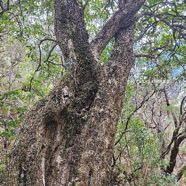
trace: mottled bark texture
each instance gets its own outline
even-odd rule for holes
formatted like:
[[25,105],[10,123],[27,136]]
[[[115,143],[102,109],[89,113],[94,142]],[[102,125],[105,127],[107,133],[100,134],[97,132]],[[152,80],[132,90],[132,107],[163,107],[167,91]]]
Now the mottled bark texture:
[[[45,105],[37,106],[29,113],[24,122],[24,126],[11,152],[10,173],[7,185],[24,186],[66,186],[70,185],[87,186],[106,186],[111,185],[111,180],[110,167],[114,145],[114,141],[118,120],[122,107],[122,103],[125,88],[130,70],[134,63],[133,47],[134,31],[134,17],[136,13],[143,4],[145,0],[128,0],[127,3],[120,3],[120,8],[116,14],[108,21],[98,35],[91,44],[88,41],[88,34],[86,30],[82,10],[79,6],[76,0],[55,0],[55,25],[56,37],[63,53],[62,56],[64,62],[70,62],[69,73],[62,80],[58,87],[53,90],[46,99]],[[101,66],[98,59],[102,51],[111,38],[115,38],[115,45],[107,65]]]

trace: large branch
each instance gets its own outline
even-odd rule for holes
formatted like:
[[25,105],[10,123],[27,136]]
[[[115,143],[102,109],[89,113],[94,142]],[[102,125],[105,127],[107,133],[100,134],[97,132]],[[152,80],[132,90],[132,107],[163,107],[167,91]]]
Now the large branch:
[[100,55],[108,43],[114,36],[118,30],[122,27],[126,28],[127,27],[135,22],[135,15],[140,8],[141,8],[145,1],[146,0],[135,0],[133,1],[131,0],[126,3],[120,3],[119,9],[105,24],[96,37],[91,43],[91,47],[94,55],[98,59]]
[[55,0],[55,31],[57,39],[58,42],[63,54],[63,60],[65,61],[70,59],[71,60],[76,60],[77,57],[81,57],[85,55],[87,50],[88,50],[87,45],[88,47],[88,34],[85,27],[85,23],[84,21],[82,9],[79,6],[76,0],[67,0],[69,1],[61,0]]
[[[91,77],[92,80],[96,76],[92,75],[94,66],[94,59],[90,50],[88,39],[88,34],[86,29],[83,15],[83,11],[80,7],[76,0],[55,0],[55,30],[57,41],[62,51],[62,58],[64,66],[68,68],[70,67],[71,68],[78,73],[78,75],[76,74],[80,80],[79,81],[78,79],[79,83],[86,80],[89,81]],[[77,77],[73,78],[77,79]]]

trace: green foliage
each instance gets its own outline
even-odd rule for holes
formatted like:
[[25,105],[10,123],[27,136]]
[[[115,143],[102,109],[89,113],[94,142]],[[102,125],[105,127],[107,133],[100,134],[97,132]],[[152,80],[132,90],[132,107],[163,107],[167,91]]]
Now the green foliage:
[[24,97],[21,90],[14,90],[0,95],[0,106],[1,110],[0,119],[0,127],[5,130],[1,130],[0,133],[0,137],[1,137],[7,140],[11,140],[15,139],[16,135],[16,129],[20,123],[20,120],[23,115],[27,109],[27,106],[23,104],[22,99],[23,101]]
[[90,0],[86,7],[85,12],[85,19],[88,30],[91,36],[95,36],[95,35],[103,25],[108,18],[111,13],[113,13],[113,9],[115,9],[115,3],[112,1],[93,0],[92,0]]
[[[30,0],[28,1],[23,1],[18,5],[14,6],[11,3],[11,8],[0,17],[0,39],[2,39],[0,46],[1,55],[0,56],[0,138],[4,144],[8,144],[15,139],[19,126],[21,123],[21,118],[25,113],[28,110],[32,107],[35,102],[49,93],[49,92],[59,80],[62,74],[61,63],[59,56],[59,49],[51,51],[53,47],[54,43],[45,38],[53,38],[53,9],[54,1],[34,1]],[[42,39],[47,40],[41,43]],[[49,56],[50,50],[51,54]]]
[[6,175],[6,165],[5,164],[0,162],[0,184],[4,184],[6,180],[5,181]]
[[180,28],[174,28],[170,25],[185,25],[185,16],[184,12],[186,8],[186,4],[181,1],[167,1],[168,4],[164,3],[161,1],[147,1],[145,6],[142,8],[141,12],[146,12],[150,11],[159,16],[155,17],[151,16],[143,17],[141,19],[136,26],[136,38],[139,38],[143,31],[145,35],[145,37],[137,42],[136,43],[135,49],[137,53],[145,54],[151,56],[146,58],[138,58],[137,62],[142,65],[148,67],[144,71],[144,75],[150,80],[154,78],[157,79],[172,79],[183,80],[183,75],[185,78],[185,69],[184,71],[186,45],[184,37],[181,36],[185,34],[185,30],[180,31]]
[[114,42],[115,41],[111,40],[103,51],[100,57],[100,62],[104,64],[104,63],[108,62],[108,60],[111,54],[113,48]]
[[[137,87],[136,82],[138,82],[138,78],[136,81],[132,81],[128,83],[125,97],[124,101],[125,105],[122,112],[120,122],[118,125],[118,130],[116,138],[116,143],[120,139],[119,143],[117,143],[115,150],[115,167],[117,167],[118,178],[121,184],[130,185],[147,185],[172,186],[176,185],[176,180],[175,176],[171,175],[167,175],[163,174],[162,170],[166,168],[167,164],[167,160],[162,160],[160,156],[161,152],[162,140],[165,136],[164,132],[158,132],[148,125],[148,117],[146,121],[145,118],[141,116],[144,112],[140,108],[146,107],[146,109],[149,109],[142,100],[140,96],[144,98],[146,90],[142,87],[145,87],[148,89],[148,83],[140,83],[141,87]],[[164,105],[161,105],[162,113],[167,111]],[[150,96],[153,90],[151,86],[151,91],[149,92]],[[137,106],[143,103],[142,107]],[[145,113],[150,117],[152,116]],[[159,108],[154,108],[155,109],[161,109]],[[153,97],[150,98],[153,100]],[[137,111],[136,108],[139,108]],[[146,103],[150,102],[150,100]],[[176,106],[174,109],[176,110]]]

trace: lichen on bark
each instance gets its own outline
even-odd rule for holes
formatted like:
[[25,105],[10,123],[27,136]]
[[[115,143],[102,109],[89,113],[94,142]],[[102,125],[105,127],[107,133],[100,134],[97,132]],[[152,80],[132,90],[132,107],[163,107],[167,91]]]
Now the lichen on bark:
[[[88,34],[85,27],[82,10],[75,0],[55,0],[55,27],[56,37],[63,54],[63,60],[73,60],[74,64],[67,77],[61,81],[59,85],[47,96],[45,104],[36,110],[32,110],[25,119],[25,123],[13,148],[11,154],[11,160],[9,168],[11,171],[7,184],[18,186],[24,185],[29,186],[64,186],[77,184],[79,186],[106,186],[111,185],[111,164],[114,145],[114,139],[120,112],[122,108],[122,102],[129,73],[134,63],[133,47],[134,33],[134,22],[129,23],[143,4],[144,0],[128,1],[128,4],[118,11],[114,18],[109,20],[105,25],[108,30],[108,34],[99,41],[96,39],[90,44],[88,40]],[[101,66],[97,60],[100,56],[94,56],[94,51],[102,51],[111,38],[115,38],[115,45],[107,65]],[[112,25],[112,21],[117,27],[113,29],[113,27],[109,28],[108,25]],[[101,41],[104,44],[100,45]]]

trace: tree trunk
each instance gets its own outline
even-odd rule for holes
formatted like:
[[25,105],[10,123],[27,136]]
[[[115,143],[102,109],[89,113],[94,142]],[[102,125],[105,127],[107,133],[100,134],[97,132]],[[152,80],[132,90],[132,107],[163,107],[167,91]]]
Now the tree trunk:
[[[62,51],[62,60],[67,64],[69,73],[62,80],[58,87],[53,90],[42,104],[38,103],[36,107],[29,113],[24,122],[24,125],[14,146],[11,153],[10,172],[9,179],[6,185],[25,186],[66,186],[70,185],[87,186],[107,186],[111,184],[110,168],[114,146],[114,139],[118,121],[122,106],[122,102],[129,73],[134,63],[133,47],[134,33],[134,17],[136,13],[143,4],[144,0],[129,1],[121,7],[105,25],[98,35],[102,33],[102,37],[98,37],[89,44],[88,39],[88,35],[83,18],[83,13],[77,2],[74,0],[65,1],[61,0],[55,0],[55,28],[57,40]],[[115,39],[115,45],[107,65],[101,66],[98,59],[102,51],[113,36]],[[104,29],[110,27],[110,32],[104,35]],[[112,24],[116,24],[115,28]],[[101,41],[104,44],[100,45]]]

